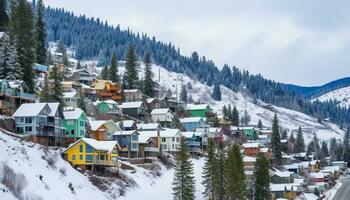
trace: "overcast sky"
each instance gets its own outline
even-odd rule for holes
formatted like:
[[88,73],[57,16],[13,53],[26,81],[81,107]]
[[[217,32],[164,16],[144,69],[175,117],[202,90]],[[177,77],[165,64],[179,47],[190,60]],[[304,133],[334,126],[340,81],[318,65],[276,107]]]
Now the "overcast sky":
[[119,24],[123,28],[129,27],[135,32],[144,32],[151,36],[155,36],[159,41],[170,42],[180,48],[181,52],[187,55],[194,51],[211,59],[220,67],[225,63],[247,69],[253,73],[260,73],[264,76],[278,81],[306,85],[316,85],[340,78],[350,76],[350,1],[294,0],[198,0],[44,0],[45,4],[56,7],[63,7],[78,14],[84,14],[91,17],[98,17],[115,25]]

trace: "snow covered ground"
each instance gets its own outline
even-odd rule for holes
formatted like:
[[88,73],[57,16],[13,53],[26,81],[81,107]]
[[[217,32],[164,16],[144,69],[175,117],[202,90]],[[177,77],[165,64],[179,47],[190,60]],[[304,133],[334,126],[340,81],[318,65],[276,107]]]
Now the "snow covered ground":
[[338,104],[343,107],[350,107],[350,86],[346,87],[345,87],[335,90],[334,90],[312,100],[316,100],[316,99],[322,102],[328,101],[331,100],[335,100],[341,103]]

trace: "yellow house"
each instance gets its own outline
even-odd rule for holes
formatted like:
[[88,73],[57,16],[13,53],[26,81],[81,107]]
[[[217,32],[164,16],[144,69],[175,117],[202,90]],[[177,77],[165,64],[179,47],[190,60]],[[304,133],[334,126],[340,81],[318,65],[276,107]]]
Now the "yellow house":
[[68,161],[74,166],[80,167],[82,169],[86,169],[90,170],[94,166],[118,167],[118,151],[121,149],[117,141],[98,141],[94,139],[88,138],[82,138],[77,141],[69,146],[64,152],[64,158]]

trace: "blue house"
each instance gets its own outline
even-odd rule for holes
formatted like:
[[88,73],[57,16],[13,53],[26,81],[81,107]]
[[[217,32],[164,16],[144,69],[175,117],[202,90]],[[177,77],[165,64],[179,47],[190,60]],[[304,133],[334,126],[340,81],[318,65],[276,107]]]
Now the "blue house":
[[197,153],[201,152],[201,133],[197,132],[182,132],[182,134],[185,139],[185,143],[187,146],[188,151],[191,153]]
[[113,140],[118,141],[119,144],[121,149],[119,153],[121,157],[136,158],[138,157],[139,147],[139,137],[140,133],[138,131],[134,130],[131,130],[127,131],[116,131],[113,135]]
[[184,118],[180,119],[180,123],[182,124],[186,131],[194,131],[198,128],[202,128],[206,126],[204,119],[201,117],[187,117],[189,118]]

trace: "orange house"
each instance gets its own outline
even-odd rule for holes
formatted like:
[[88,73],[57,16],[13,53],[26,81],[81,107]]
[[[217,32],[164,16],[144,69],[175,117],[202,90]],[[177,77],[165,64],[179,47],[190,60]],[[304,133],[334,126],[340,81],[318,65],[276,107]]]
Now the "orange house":
[[108,80],[105,80],[95,79],[93,82],[91,87],[95,89],[96,89],[96,93],[100,100],[102,100],[111,99],[115,101],[120,102],[122,101],[121,88],[121,86]]
[[254,156],[258,155],[258,154],[260,151],[260,144],[258,143],[246,143],[242,144],[242,145],[244,152],[244,154],[248,156]]
[[96,140],[100,141],[111,140],[112,138],[112,133],[113,133],[118,130],[117,126],[115,124],[112,120],[97,120],[95,121],[90,121],[89,123],[91,128],[90,137]]

